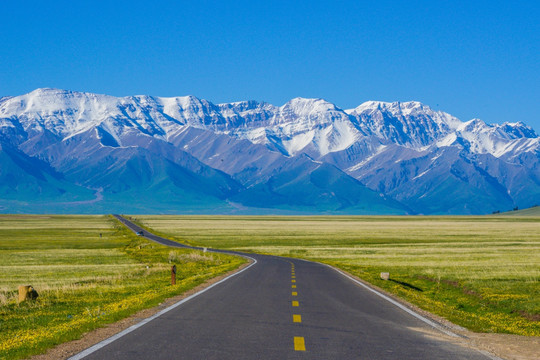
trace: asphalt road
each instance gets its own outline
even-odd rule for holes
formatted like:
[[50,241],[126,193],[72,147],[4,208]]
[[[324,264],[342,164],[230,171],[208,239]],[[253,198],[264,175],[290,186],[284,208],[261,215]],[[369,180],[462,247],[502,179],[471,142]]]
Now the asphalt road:
[[[320,264],[300,260],[249,254],[257,261],[253,266],[113,341],[84,357],[84,359],[221,359],[415,359],[488,359],[493,358],[474,350],[463,347],[456,340],[328,267]],[[143,230],[147,238],[168,245],[183,247],[177,243],[152,235]],[[142,230],[119,216],[122,222],[136,232]]]

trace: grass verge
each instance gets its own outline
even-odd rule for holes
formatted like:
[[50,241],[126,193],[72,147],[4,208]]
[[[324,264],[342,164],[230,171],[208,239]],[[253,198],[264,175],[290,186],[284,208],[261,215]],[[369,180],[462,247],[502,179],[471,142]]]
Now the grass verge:
[[[202,283],[206,280],[233,270],[246,261],[242,258],[182,249],[172,249],[146,240],[133,234],[110,217],[104,216],[34,216],[0,215],[0,359],[19,359],[43,352],[47,349],[63,342],[80,338],[84,333],[133,314],[142,309],[157,305],[167,298],[184,292]],[[17,285],[33,285],[40,295],[36,301],[17,304]],[[177,265],[177,283],[174,287],[170,285],[170,267],[173,263]]]

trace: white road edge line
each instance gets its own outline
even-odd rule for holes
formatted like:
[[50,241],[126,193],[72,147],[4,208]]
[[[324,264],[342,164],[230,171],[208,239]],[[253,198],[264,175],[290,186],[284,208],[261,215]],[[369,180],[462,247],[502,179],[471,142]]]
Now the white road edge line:
[[401,309],[420,320],[442,332],[449,336],[454,337],[461,337],[456,334],[446,329],[440,325],[419,314],[398,302],[378,291],[372,288],[352,277],[338,269],[327,264],[322,264],[327,266],[361,286],[370,291]]
[[133,331],[143,326],[153,320],[201,294],[237,275],[247,270],[258,262],[257,260],[249,256],[239,255],[254,261],[249,266],[235,273],[230,275],[225,278],[190,296],[170,306],[130,327],[98,343],[75,355],[67,359],[70,360],[77,360],[82,359],[87,356],[113,342]]
[[[361,286],[377,295],[410,314],[420,320],[449,336],[453,337],[460,338],[460,336],[454,333],[438,324],[419,314],[407,307],[389,297],[354,278],[340,270],[330,265],[321,263],[320,264],[327,266]],[[474,349],[477,351],[488,357],[493,360],[505,360],[492,354],[487,351],[479,349]]]

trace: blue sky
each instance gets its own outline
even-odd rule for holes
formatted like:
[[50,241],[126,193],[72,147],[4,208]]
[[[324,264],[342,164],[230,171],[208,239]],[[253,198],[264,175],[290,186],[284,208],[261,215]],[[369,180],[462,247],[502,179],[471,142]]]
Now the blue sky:
[[476,117],[491,123],[523,121],[540,131],[540,6],[532,1],[495,2],[491,1],[267,1],[36,1],[3,1],[0,25],[0,96],[22,94],[39,87],[50,87],[120,96],[142,94],[161,96],[181,96],[191,94],[217,103],[252,99],[280,105],[297,96],[323,98],[346,110],[368,100],[399,101],[418,100],[438,110],[449,112],[464,121]]

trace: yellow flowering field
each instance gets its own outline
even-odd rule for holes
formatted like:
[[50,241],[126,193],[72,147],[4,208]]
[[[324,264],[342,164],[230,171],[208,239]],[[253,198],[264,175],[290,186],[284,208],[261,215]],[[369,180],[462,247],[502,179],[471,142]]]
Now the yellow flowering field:
[[[109,323],[114,322],[145,308],[155,306],[167,298],[179,294],[200,284],[206,280],[234,269],[244,262],[242,258],[189,250],[173,249],[150,242],[133,234],[108,216],[38,216],[0,215],[0,359],[19,359],[40,353],[53,346],[66,341],[76,339],[86,332]],[[38,292],[39,296],[36,301],[17,304],[17,289],[19,285],[32,285]],[[177,265],[177,283],[174,287],[170,285],[170,267],[173,263]]]

